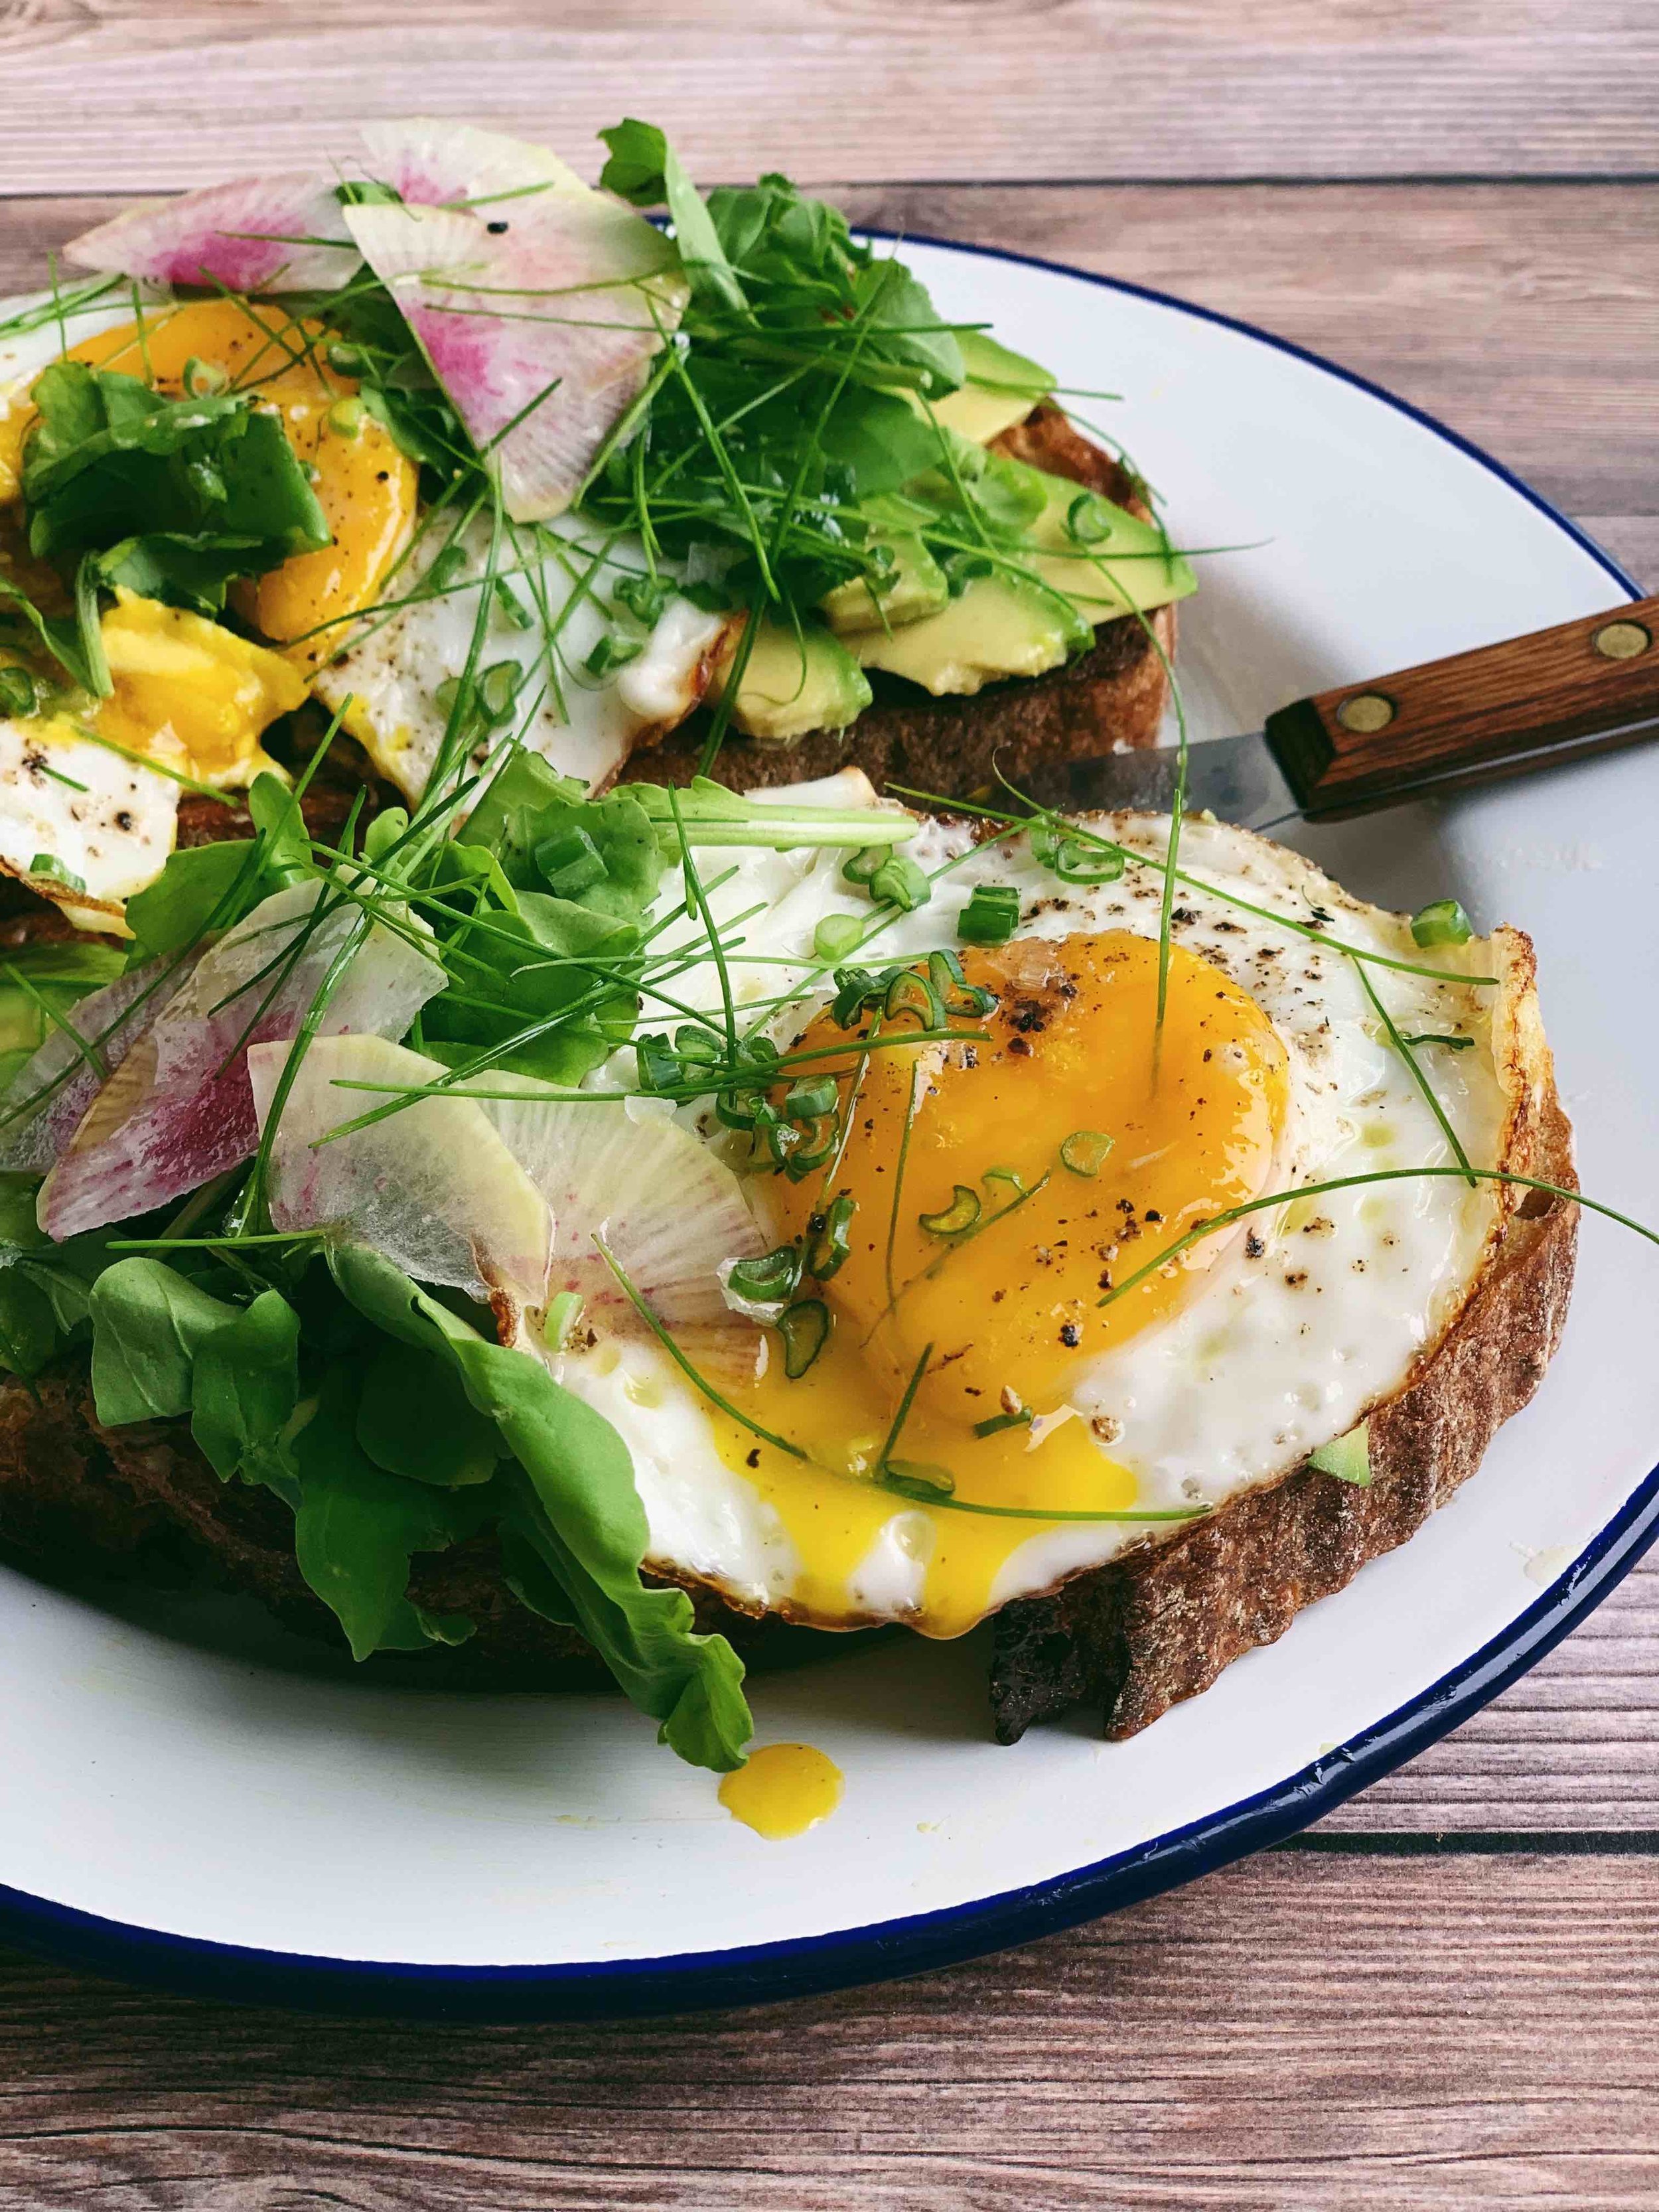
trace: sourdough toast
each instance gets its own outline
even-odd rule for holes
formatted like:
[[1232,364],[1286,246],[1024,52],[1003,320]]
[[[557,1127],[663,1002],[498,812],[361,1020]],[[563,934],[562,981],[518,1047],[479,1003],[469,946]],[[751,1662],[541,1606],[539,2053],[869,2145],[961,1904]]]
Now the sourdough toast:
[[[997,1738],[1013,1743],[1029,1725],[1083,1704],[1101,1713],[1104,1735],[1117,1740],[1137,1734],[1175,1704],[1206,1690],[1236,1657],[1280,1637],[1304,1607],[1344,1588],[1367,1563],[1402,1543],[1477,1469],[1498,1428],[1530,1401],[1560,1340],[1573,1280],[1579,1209],[1565,1200],[1530,1191],[1508,1212],[1500,1242],[1457,1320],[1394,1397],[1369,1417],[1370,1481],[1364,1488],[1304,1465],[1279,1481],[1243,1493],[1162,1543],[1140,1547],[1042,1596],[1013,1601],[998,1617],[990,1686]],[[1529,990],[1513,1042],[1511,1133],[1506,1155],[1514,1171],[1576,1189],[1571,1132]]]
[[[1109,1737],[1132,1735],[1175,1704],[1206,1688],[1234,1658],[1281,1635],[1301,1608],[1341,1589],[1371,1559],[1402,1542],[1474,1471],[1498,1425],[1528,1402],[1558,1344],[1572,1283],[1578,1210],[1565,1200],[1508,1188],[1495,1240],[1466,1303],[1396,1395],[1370,1414],[1370,1483],[1364,1488],[1306,1465],[1240,1495],[1168,1539],[1150,1540],[1040,1596],[1014,1601],[998,1616],[989,1692],[995,1731],[1003,1742],[1080,1703],[1099,1710]],[[266,1491],[220,1481],[179,1420],[106,1429],[96,1420],[84,1358],[69,1357],[27,1388],[0,1381],[0,1545],[52,1573],[109,1572],[160,1586],[201,1577],[257,1596],[291,1627],[336,1638],[334,1619],[299,1576],[288,1511]],[[415,1662],[434,1680],[485,1689],[599,1687],[606,1678],[580,1638],[513,1602],[483,1539],[417,1563],[409,1594],[428,1610],[470,1613],[477,1632],[464,1646]],[[1513,1009],[1498,1057],[1510,1108],[1502,1157],[1512,1171],[1574,1188],[1571,1128],[1559,1102],[1532,988],[1532,950],[1517,933],[1504,932]],[[822,1636],[731,1609],[705,1587],[691,1589],[700,1627],[725,1632],[751,1665],[826,1648]]]

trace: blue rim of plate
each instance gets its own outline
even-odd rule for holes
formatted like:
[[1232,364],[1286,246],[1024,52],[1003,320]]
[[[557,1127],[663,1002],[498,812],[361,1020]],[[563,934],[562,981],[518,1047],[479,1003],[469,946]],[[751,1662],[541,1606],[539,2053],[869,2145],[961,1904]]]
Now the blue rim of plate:
[[[1021,1944],[1146,1899],[1292,1836],[1449,1732],[1537,1662],[1613,1589],[1659,1536],[1659,1468],[1653,1469],[1576,1561],[1534,1604],[1466,1661],[1394,1712],[1283,1782],[1184,1826],[1079,1870],[934,1912],[762,1945],[655,1958],[535,1966],[452,1966],[347,1960],[221,1943],[125,1924],[0,1884],[0,1936],[92,1970],[186,1995],[331,2013],[502,2021],[643,2016],[773,2002],[925,1972]],[[905,242],[1031,267],[1136,298],[1237,332],[1358,389],[1423,427],[1494,475],[1587,552],[1632,600],[1644,596],[1632,578],[1547,499],[1470,441],[1369,380],[1245,321],[1144,286],[1026,254],[906,233]]]

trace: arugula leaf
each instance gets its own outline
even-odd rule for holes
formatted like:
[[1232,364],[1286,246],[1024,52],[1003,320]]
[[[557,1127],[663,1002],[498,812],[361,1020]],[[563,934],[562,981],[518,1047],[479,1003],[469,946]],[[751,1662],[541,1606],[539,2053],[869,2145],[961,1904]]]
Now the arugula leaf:
[[274,891],[312,878],[319,872],[313,854],[310,834],[306,826],[301,805],[292,787],[269,770],[262,770],[255,778],[246,798],[250,813],[262,842],[260,868],[263,885]]
[[936,395],[960,387],[967,376],[963,353],[956,334],[939,316],[925,288],[902,264],[890,259],[876,261],[868,289],[872,300],[870,318],[880,351],[890,358],[915,363],[927,373],[926,387]]
[[481,797],[454,840],[458,845],[483,847],[497,859],[508,882],[517,888],[530,888],[540,880],[533,858],[536,845],[546,833],[541,826],[550,807],[576,804],[586,798],[586,787],[577,779],[562,775],[540,756],[520,746],[513,750]]
[[134,1255],[118,1261],[101,1274],[90,1294],[94,1334],[91,1372],[94,1402],[100,1421],[110,1426],[185,1415],[191,1411],[193,1376],[198,1357],[215,1332],[235,1322],[241,1310],[216,1298],[158,1260]]
[[503,1450],[495,1427],[473,1409],[454,1374],[410,1345],[383,1339],[364,1372],[356,1431],[357,1443],[378,1467],[392,1474],[442,1488],[467,1487],[490,1480]]
[[105,1246],[113,1230],[94,1231],[55,1245],[39,1227],[35,1213],[40,1179],[31,1176],[0,1174],[0,1364],[28,1381],[87,1326],[94,1286],[112,1262]]
[[[474,1408],[493,1423],[520,1465],[500,1478],[509,1504],[501,1519],[554,1576],[578,1624],[634,1702],[660,1723],[660,1739],[692,1763],[726,1771],[741,1764],[752,1726],[741,1689],[744,1668],[724,1638],[696,1634],[691,1601],[683,1590],[646,1588],[639,1575],[648,1534],[626,1446],[608,1422],[559,1384],[531,1354],[489,1342],[383,1257],[367,1247],[343,1244],[329,1248],[327,1261],[336,1283],[354,1305],[388,1334],[451,1364]],[[427,1490],[428,1499],[483,1495]]]
[[[447,989],[422,1009],[423,1048],[434,1058],[453,1066],[484,1047],[498,1048],[524,1027],[565,1014],[557,1025],[497,1060],[496,1066],[560,1084],[575,1083],[630,1036],[638,1008],[627,964],[640,944],[638,928],[579,904],[529,890],[515,895],[515,911],[491,913],[489,934],[471,928],[464,917],[446,927],[437,909],[427,909],[443,945],[445,963],[465,987],[465,994]],[[575,963],[590,959],[598,963],[620,963],[615,990],[579,1014],[566,1011],[587,998],[604,976]]]
[[331,542],[326,520],[277,416],[235,392],[172,399],[133,377],[64,360],[44,371],[31,390],[40,416],[26,444],[22,478],[33,553],[61,560],[96,553],[98,578],[212,615],[222,610],[228,578],[264,574],[296,552],[317,550]]
[[423,1047],[451,1066],[588,998],[606,972],[615,972],[616,988],[600,1001],[499,1061],[507,1069],[562,1083],[574,1082],[629,1039],[638,1012],[632,961],[665,866],[660,840],[632,792],[588,801],[579,781],[556,775],[538,756],[520,749],[508,758],[444,855],[446,874],[466,868],[495,899],[487,931],[475,928],[472,889],[454,895],[448,924],[441,908],[428,911],[465,994],[443,993],[422,1012]]
[[426,1617],[406,1597],[413,1552],[444,1550],[473,1531],[483,1517],[477,1492],[446,1492],[387,1473],[368,1458],[356,1440],[351,1377],[337,1370],[325,1378],[316,1411],[293,1442],[300,1496],[295,1521],[295,1554],[307,1584],[336,1613],[356,1660],[380,1650],[420,1650],[429,1641],[459,1642],[471,1627],[453,1616],[444,1617],[434,1638]]
[[135,940],[130,964],[136,966],[153,957],[174,953],[197,943],[210,918],[229,896],[245,869],[251,886],[258,878],[254,848],[239,839],[178,849],[170,857],[158,879],[129,901],[125,914]]
[[214,1329],[196,1352],[191,1389],[193,1438],[223,1480],[239,1472],[266,1480],[276,1488],[285,1468],[276,1447],[298,1403],[300,1318],[287,1299],[274,1289],[264,1291]]
[[844,392],[823,420],[819,437],[825,460],[845,467],[850,476],[852,490],[860,501],[896,491],[925,472],[937,469],[940,462],[940,434],[904,399],[896,395],[855,386]]
[[318,875],[307,833],[293,790],[267,769],[255,777],[247,801],[258,833],[255,840],[229,839],[174,850],[155,881],[128,900],[125,913],[133,943],[126,964],[133,968],[155,957],[173,955],[194,945],[210,928],[216,934],[231,927],[271,893]]
[[600,185],[641,209],[666,204],[681,259],[694,286],[708,289],[730,307],[743,312],[749,306],[743,287],[729,260],[712,216],[660,129],[630,118],[598,134],[611,151],[600,177]]
[[465,846],[483,846],[495,855],[514,890],[550,889],[556,896],[621,921],[643,921],[657,895],[664,865],[658,838],[635,796],[625,791],[590,800],[579,781],[558,775],[540,757],[520,748],[504,764],[455,842]]

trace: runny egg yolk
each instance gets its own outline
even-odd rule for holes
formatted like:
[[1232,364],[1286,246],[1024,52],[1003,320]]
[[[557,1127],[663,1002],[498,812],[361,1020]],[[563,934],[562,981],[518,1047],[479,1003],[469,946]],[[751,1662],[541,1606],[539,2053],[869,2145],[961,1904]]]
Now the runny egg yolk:
[[[1266,1014],[1249,994],[1198,957],[1172,947],[1160,1030],[1158,945],[1123,932],[964,954],[967,979],[998,994],[994,1012],[952,1021],[989,1034],[977,1042],[877,1048],[859,1068],[856,1044],[883,1025],[866,1019],[852,1039],[823,1013],[796,1049],[823,1053],[852,1130],[830,1189],[821,1176],[769,1179],[764,1193],[780,1240],[806,1233],[835,1192],[854,1200],[849,1255],[821,1289],[832,1325],[823,1350],[804,1376],[791,1381],[775,1346],[763,1376],[733,1398],[744,1414],[811,1455],[805,1462],[763,1443],[726,1415],[714,1417],[723,1455],[771,1502],[794,1544],[800,1567],[790,1610],[830,1625],[859,1618],[861,1571],[884,1528],[923,1567],[916,1627],[938,1637],[963,1633],[992,1606],[999,1572],[1021,1544],[1059,1523],[975,1515],[921,1499],[914,1505],[872,1481],[884,1456],[968,1505],[1109,1513],[1133,1507],[1137,1486],[1086,1418],[1007,1425],[982,1438],[974,1428],[1011,1410],[1053,1416],[1102,1354],[1169,1319],[1231,1240],[1222,1231],[1108,1306],[1103,1295],[1188,1229],[1266,1190],[1287,1103],[1287,1054]],[[898,1439],[886,1439],[921,1354],[933,1347]]]
[[[249,308],[233,300],[217,299],[152,309],[137,323],[100,333],[70,349],[68,358],[140,378],[174,397],[183,392],[186,366],[194,360],[225,374],[231,391],[245,391],[280,414],[291,447],[308,468],[333,541],[235,589],[238,612],[309,673],[333,650],[343,635],[343,620],[368,604],[410,536],[416,514],[418,473],[381,424],[364,410],[340,407],[356,395],[356,383],[329,365],[326,328],[313,319],[295,319],[276,305]],[[32,408],[12,406],[0,422],[0,496],[15,496],[23,441],[34,416]]]
[[259,748],[261,733],[281,714],[293,711],[306,696],[306,680],[283,657],[192,613],[118,589],[115,605],[102,617],[100,632],[113,689],[86,720],[97,735],[130,752],[143,755],[214,787],[246,784],[269,762]]

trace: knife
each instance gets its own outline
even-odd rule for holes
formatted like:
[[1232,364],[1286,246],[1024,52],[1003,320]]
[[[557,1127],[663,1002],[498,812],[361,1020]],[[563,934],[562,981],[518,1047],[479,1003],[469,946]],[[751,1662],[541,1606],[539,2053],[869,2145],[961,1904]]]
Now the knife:
[[[1659,598],[1651,598],[1540,631],[1305,698],[1270,714],[1261,732],[1196,742],[1189,747],[1186,807],[1258,830],[1291,819],[1335,820],[1549,767],[1659,735]],[[1037,765],[1021,778],[1021,791],[1038,805],[1064,811],[1169,811],[1176,799],[1178,754],[1170,747]]]

